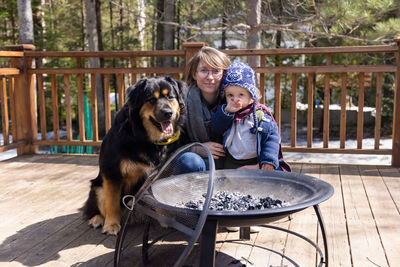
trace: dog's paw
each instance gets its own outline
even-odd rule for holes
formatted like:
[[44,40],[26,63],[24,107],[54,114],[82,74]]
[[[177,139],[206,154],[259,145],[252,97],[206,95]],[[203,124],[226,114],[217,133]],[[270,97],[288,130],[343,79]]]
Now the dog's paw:
[[106,224],[103,226],[102,233],[108,234],[111,235],[117,235],[121,227],[119,223],[113,223],[111,224]]
[[117,235],[120,229],[121,228],[120,223],[105,223],[103,227],[102,232],[103,233],[111,235]]
[[104,217],[100,215],[96,215],[94,216],[90,219],[88,223],[90,227],[97,228],[103,225],[104,223]]

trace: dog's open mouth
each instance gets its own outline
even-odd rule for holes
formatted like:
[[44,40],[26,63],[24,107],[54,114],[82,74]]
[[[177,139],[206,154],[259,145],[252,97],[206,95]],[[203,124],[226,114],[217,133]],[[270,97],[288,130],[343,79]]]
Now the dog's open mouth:
[[153,117],[150,117],[150,119],[155,126],[163,133],[167,135],[169,135],[173,134],[173,125],[171,121],[169,120],[161,122],[157,122]]

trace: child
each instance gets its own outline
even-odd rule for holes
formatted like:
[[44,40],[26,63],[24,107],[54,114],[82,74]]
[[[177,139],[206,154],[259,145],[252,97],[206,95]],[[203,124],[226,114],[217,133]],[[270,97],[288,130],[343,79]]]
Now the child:
[[223,135],[223,145],[226,152],[225,169],[234,169],[239,168],[244,169],[283,170],[279,167],[280,139],[277,125],[274,121],[271,114],[265,105],[258,103],[258,90],[255,85],[255,74],[251,67],[247,64],[236,61],[228,67],[226,75],[223,78],[221,86],[221,92],[225,95],[227,103],[222,105],[216,113],[212,116],[211,123],[212,133]]

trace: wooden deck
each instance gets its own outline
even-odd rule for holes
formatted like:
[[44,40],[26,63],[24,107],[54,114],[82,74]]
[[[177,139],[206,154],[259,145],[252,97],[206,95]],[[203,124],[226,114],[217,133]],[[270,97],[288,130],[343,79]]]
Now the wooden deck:
[[[0,266],[112,266],[116,237],[103,235],[99,229],[90,229],[82,218],[79,208],[83,205],[88,193],[89,180],[98,174],[97,156],[71,156],[36,155],[19,157],[0,163]],[[321,178],[334,186],[336,194],[320,206],[327,230],[330,256],[330,266],[400,266],[400,170],[396,168],[375,166],[292,164],[294,171]],[[229,233],[220,228],[218,235],[216,266],[287,266],[315,266],[318,261],[315,249],[303,240],[285,232],[264,228],[259,234],[251,234],[251,240],[245,241],[239,239],[239,233]],[[321,245],[321,238],[314,209],[310,208],[282,220],[271,224],[291,230],[306,236]],[[150,251],[150,266],[171,266],[176,256],[183,247],[184,235],[175,234],[152,247]],[[126,239],[127,247],[123,255],[123,266],[141,266],[141,242],[143,229],[143,225],[133,225]],[[195,266],[200,252],[196,248],[187,262],[188,266]],[[154,231],[164,231],[157,226],[153,226]]]

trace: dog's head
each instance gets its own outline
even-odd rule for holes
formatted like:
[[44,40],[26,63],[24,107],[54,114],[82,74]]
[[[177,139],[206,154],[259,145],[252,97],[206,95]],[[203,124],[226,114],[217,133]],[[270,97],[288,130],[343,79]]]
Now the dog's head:
[[[150,141],[154,143],[166,141],[176,135],[183,123],[183,118],[185,114],[185,107],[183,97],[184,96],[185,84],[181,81],[168,77],[161,77],[157,78],[144,78],[137,82],[133,87],[129,88],[128,97],[129,117],[134,126],[142,125]],[[134,133],[137,130],[133,129]]]

